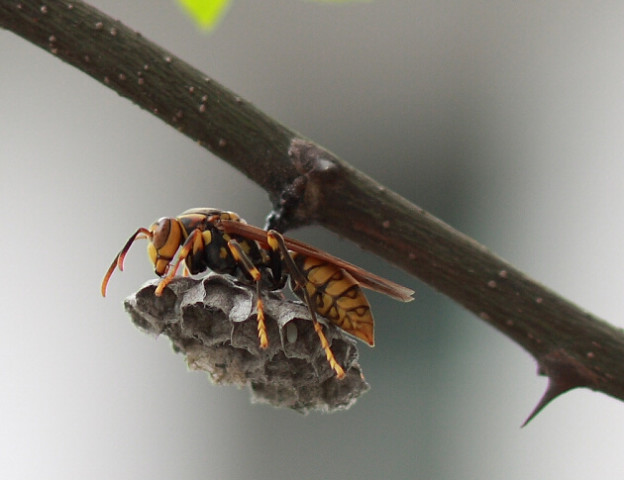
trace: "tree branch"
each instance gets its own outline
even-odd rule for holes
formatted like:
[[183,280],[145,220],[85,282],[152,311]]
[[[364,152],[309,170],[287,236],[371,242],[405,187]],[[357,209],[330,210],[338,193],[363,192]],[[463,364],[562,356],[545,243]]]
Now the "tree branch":
[[0,26],[12,31],[78,68],[187,135],[238,169],[266,190],[277,209],[270,219],[271,225],[282,230],[303,224],[318,223],[389,260],[455,300],[522,346],[537,359],[540,373],[549,376],[550,385],[536,411],[562,392],[577,387],[587,387],[624,400],[624,334],[537,283],[477,243],[396,194],[386,189],[332,154],[275,121],[201,72],[109,17],[80,1],[56,1],[42,2],[0,0]]

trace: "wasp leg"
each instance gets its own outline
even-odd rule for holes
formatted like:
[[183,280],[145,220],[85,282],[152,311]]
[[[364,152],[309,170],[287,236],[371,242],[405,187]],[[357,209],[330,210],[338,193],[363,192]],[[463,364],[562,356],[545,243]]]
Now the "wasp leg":
[[264,312],[264,307],[261,295],[261,283],[262,275],[236,240],[228,240],[228,246],[234,258],[252,278],[256,285],[257,297],[257,329],[261,349],[266,349],[269,345]]
[[306,288],[307,279],[297,266],[291,257],[282,235],[278,232],[274,230],[268,230],[267,235],[268,243],[271,249],[280,251],[291,277],[295,282],[301,291],[307,305],[312,318],[314,328],[320,340],[321,344],[331,368],[335,371],[338,379],[341,379],[345,377],[344,369],[339,365],[324,334],[321,326],[317,319],[314,307]]
[[195,229],[187,238],[179,251],[177,260],[173,267],[169,269],[166,276],[162,278],[155,291],[155,296],[161,296],[165,288],[174,278],[180,266],[186,259],[191,252],[203,248],[202,230]]

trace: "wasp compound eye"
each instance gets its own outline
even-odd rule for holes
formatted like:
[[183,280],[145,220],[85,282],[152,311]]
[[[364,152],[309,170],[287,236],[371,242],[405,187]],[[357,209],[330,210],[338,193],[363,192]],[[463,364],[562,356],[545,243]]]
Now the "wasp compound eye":
[[150,229],[153,234],[151,241],[155,248],[159,250],[166,245],[170,234],[172,221],[171,219],[166,217],[160,219],[152,225]]

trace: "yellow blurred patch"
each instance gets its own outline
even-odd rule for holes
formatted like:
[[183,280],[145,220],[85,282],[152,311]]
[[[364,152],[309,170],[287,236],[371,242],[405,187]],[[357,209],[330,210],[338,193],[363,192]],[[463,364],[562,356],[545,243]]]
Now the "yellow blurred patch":
[[231,0],[178,0],[185,10],[195,21],[202,29],[211,30],[218,24],[226,12]]

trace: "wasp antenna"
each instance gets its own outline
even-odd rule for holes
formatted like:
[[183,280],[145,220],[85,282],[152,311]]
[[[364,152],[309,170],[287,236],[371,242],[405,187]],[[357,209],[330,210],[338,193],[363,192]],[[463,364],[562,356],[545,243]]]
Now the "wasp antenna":
[[107,285],[112,274],[117,266],[118,261],[118,257],[117,255],[112,263],[109,268],[104,277],[102,281],[101,288],[101,293],[104,298],[106,294]]
[[130,237],[120,252],[116,256],[104,277],[101,286],[101,293],[104,298],[106,294],[107,285],[116,267],[118,267],[120,271],[123,271],[123,262],[128,251],[135,240],[139,238],[150,238],[154,235],[148,229],[141,227]]
[[151,231],[141,226],[129,239],[122,249],[118,255],[117,260],[117,265],[120,271],[123,271],[123,265],[125,257],[134,241],[138,239],[148,238],[152,238],[153,234]]
[[126,251],[120,252],[120,254],[118,255],[116,264],[120,271],[123,271],[124,267],[124,263],[125,257],[127,253],[127,249]]

